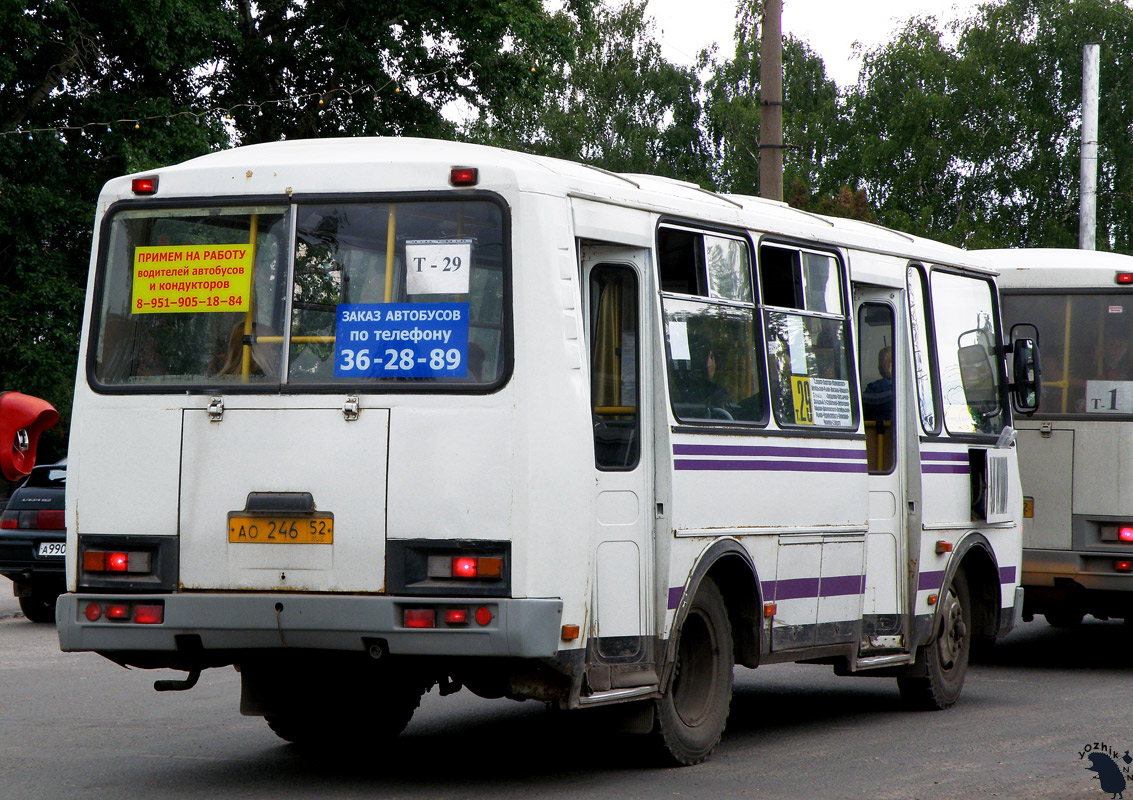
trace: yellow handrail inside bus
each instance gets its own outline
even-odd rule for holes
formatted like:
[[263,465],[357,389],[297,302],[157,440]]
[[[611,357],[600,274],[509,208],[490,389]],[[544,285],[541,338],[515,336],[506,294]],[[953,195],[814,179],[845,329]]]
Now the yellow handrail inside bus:
[[393,264],[395,252],[396,213],[395,207],[392,203],[389,208],[387,235],[386,262],[384,299],[385,304],[392,302],[393,280]]
[[246,384],[249,380],[251,361],[251,346],[250,339],[253,329],[253,303],[255,285],[254,274],[256,255],[256,247],[258,232],[258,214],[252,214],[250,224],[250,245],[251,253],[249,285],[248,311],[245,312],[244,327],[244,336],[242,348],[241,371],[241,380]]

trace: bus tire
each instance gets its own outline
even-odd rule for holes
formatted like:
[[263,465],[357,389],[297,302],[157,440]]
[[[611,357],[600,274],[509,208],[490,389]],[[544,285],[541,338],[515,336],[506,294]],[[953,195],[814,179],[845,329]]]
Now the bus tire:
[[372,693],[369,702],[360,703],[358,707],[347,712],[329,710],[322,712],[305,709],[297,712],[266,715],[265,720],[272,731],[287,742],[309,748],[350,748],[392,741],[406,728],[419,704],[424,691],[407,686],[387,687]]
[[923,710],[944,710],[955,704],[961,693],[971,654],[972,637],[970,594],[965,572],[958,570],[946,590],[940,594],[943,604],[939,614],[939,626],[931,642],[921,647],[916,663],[923,664],[923,674],[898,678],[898,685],[903,701],[911,708]]
[[733,679],[733,647],[731,627],[723,598],[713,579],[705,578],[693,599],[679,634],[674,674],[667,691],[656,702],[656,732],[667,758],[681,765],[692,765],[704,761],[721,739],[730,709]]

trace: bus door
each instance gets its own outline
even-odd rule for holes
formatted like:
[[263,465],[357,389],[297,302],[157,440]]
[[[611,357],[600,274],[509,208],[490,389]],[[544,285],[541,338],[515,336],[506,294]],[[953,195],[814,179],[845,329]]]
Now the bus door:
[[857,285],[854,292],[858,329],[859,363],[864,425],[867,448],[869,500],[860,653],[866,655],[905,649],[905,611],[908,607],[905,567],[907,559],[906,515],[907,447],[906,398],[911,397],[910,372],[906,359],[905,330],[903,290]]
[[583,283],[587,317],[595,470],[591,639],[588,661],[593,665],[587,677],[594,690],[616,689],[656,683],[654,655],[647,644],[654,625],[649,605],[653,585],[652,498],[653,456],[648,435],[652,413],[642,388],[649,385],[648,340],[642,336],[643,302],[649,258],[647,249],[585,245],[582,250]]

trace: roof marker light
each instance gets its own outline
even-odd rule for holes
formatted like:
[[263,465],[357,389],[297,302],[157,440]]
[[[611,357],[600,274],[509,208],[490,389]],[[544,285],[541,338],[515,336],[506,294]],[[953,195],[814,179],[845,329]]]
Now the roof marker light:
[[156,194],[158,185],[158,179],[155,175],[154,177],[134,178],[131,183],[133,193],[137,195],[151,195]]
[[450,172],[450,184],[454,186],[475,186],[478,182],[478,168],[468,167],[453,167]]

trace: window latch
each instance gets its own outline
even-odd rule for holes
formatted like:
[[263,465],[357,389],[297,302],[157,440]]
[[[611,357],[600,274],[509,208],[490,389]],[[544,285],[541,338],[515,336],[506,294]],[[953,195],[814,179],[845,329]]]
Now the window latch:
[[224,412],[224,402],[222,397],[211,397],[209,403],[207,410],[209,421],[218,423],[222,420]]
[[358,396],[347,396],[342,409],[344,419],[348,422],[358,420],[360,411]]

